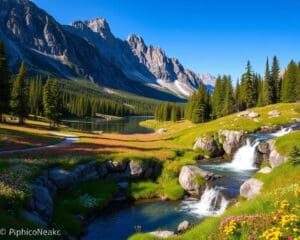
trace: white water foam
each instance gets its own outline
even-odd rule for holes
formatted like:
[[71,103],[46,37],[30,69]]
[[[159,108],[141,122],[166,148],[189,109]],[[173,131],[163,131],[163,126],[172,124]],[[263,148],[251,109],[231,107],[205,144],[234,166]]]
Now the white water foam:
[[200,200],[198,201],[183,201],[182,205],[183,203],[182,209],[192,214],[200,217],[209,216],[216,216],[220,215],[225,211],[228,204],[228,201],[220,194],[220,190],[219,190],[215,187],[206,187],[206,188],[202,195]]
[[293,131],[292,127],[287,127],[289,128],[280,128],[282,129],[276,132],[271,134],[271,136],[276,137],[280,137],[290,133]]

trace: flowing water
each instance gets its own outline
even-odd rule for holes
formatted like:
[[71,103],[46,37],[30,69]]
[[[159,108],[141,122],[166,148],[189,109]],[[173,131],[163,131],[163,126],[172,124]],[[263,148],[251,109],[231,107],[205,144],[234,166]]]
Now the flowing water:
[[143,232],[153,231],[159,229],[164,229],[176,231],[178,224],[185,219],[192,223],[196,223],[209,216],[221,215],[226,209],[231,199],[239,195],[240,186],[255,173],[256,169],[255,163],[256,157],[256,148],[260,141],[265,140],[284,135],[292,131],[292,129],[286,128],[272,134],[259,134],[250,136],[254,141],[247,139],[245,144],[239,148],[234,155],[231,163],[211,164],[200,164],[201,168],[223,176],[223,177],[214,181],[214,186],[207,186],[199,201],[198,199],[189,198],[182,201],[169,201],[165,202],[161,201],[141,202],[137,202],[133,204],[123,204],[116,207],[112,207],[105,213],[89,225],[87,229],[87,234],[81,239],[86,240],[102,239],[119,240],[127,239],[131,235],[135,233],[135,226],[140,225]]

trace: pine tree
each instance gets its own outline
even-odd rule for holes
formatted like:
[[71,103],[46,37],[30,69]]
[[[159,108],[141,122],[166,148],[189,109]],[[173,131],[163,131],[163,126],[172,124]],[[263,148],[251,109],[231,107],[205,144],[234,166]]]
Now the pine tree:
[[58,81],[48,79],[46,83],[43,88],[43,104],[45,115],[49,120],[50,122],[50,127],[57,127],[60,121],[60,118],[62,114],[61,111],[61,96],[58,85]]
[[270,73],[269,66],[268,58],[267,57],[265,73],[264,86],[264,101],[266,105],[272,104],[275,97],[274,98],[275,91],[274,89],[275,85],[272,81]]
[[255,104],[254,96],[253,91],[253,76],[252,69],[250,61],[247,62],[246,72],[243,74],[241,84],[241,99],[242,107],[243,109],[253,107]]
[[275,103],[280,101],[280,92],[281,86],[279,73],[280,73],[279,63],[277,57],[275,56],[274,55],[273,59],[271,71],[271,80],[273,88],[272,89],[272,93],[273,97],[272,99],[272,103]]
[[233,112],[234,112],[234,103],[233,90],[231,82],[231,77],[229,76],[224,76],[224,88],[223,86],[224,92],[224,100],[222,114],[224,116],[229,114]]
[[222,116],[223,105],[224,91],[224,85],[221,76],[218,76],[216,80],[214,91],[212,97],[212,114],[213,118],[218,118]]
[[300,62],[298,63],[298,67],[297,71],[298,69],[297,73],[298,71],[296,82],[296,89],[295,87],[296,91],[296,101],[300,101]]
[[34,115],[34,119],[36,120],[38,115],[42,112],[42,81],[40,76],[38,76],[36,77],[30,81],[29,86],[29,98],[30,112]]
[[234,94],[235,110],[236,112],[240,111],[241,107],[240,98],[240,85],[239,80],[237,80],[236,85],[234,90]]
[[24,62],[22,62],[18,73],[15,80],[13,82],[11,97],[10,105],[13,113],[14,115],[18,116],[20,125],[24,124],[24,118],[27,116],[28,112],[28,85],[25,78],[26,76],[26,68]]
[[262,77],[259,77],[258,82],[258,97],[256,106],[261,107],[265,105],[264,96],[264,84],[262,79],[260,78]]
[[298,68],[296,63],[292,60],[289,64],[283,78],[282,83],[281,98],[283,102],[292,102],[296,101],[297,96],[296,95],[296,86],[298,75]]
[[3,42],[0,42],[0,122],[4,121],[3,120],[3,113],[7,113],[9,110],[10,88],[10,75],[8,65],[8,61],[7,56],[5,51],[5,47]]

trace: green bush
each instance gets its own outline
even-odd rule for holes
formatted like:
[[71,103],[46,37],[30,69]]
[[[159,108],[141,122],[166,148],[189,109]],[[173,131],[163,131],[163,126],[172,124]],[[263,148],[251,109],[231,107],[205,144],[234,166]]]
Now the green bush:
[[150,182],[138,182],[134,183],[131,183],[128,187],[127,191],[130,196],[137,200],[138,199],[147,199],[151,198],[158,197],[159,193],[160,186],[156,183]]

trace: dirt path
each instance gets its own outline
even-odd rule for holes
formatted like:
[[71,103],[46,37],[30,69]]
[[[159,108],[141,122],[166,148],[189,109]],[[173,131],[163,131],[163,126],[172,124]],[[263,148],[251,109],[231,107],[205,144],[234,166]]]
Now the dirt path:
[[0,155],[16,153],[24,153],[33,151],[46,150],[54,148],[61,147],[77,142],[79,139],[79,137],[75,135],[65,134],[60,133],[56,132],[48,132],[53,135],[60,136],[64,137],[64,140],[56,144],[44,146],[31,148],[22,149],[8,150],[4,151],[0,151]]

